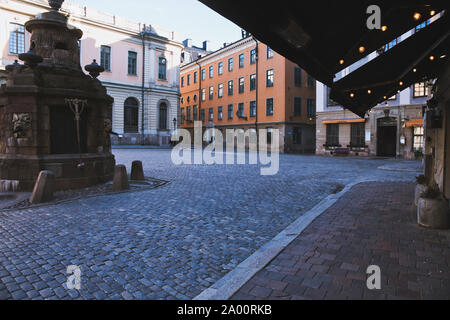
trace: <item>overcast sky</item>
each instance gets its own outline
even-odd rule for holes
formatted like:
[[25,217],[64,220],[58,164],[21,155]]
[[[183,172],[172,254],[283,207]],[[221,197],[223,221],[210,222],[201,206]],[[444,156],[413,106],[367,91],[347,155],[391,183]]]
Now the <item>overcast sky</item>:
[[168,30],[177,32],[181,41],[190,37],[193,41],[194,45],[200,46],[204,40],[210,40],[212,49],[219,49],[225,42],[229,43],[238,40],[241,36],[240,28],[228,20],[219,15],[198,1],[196,0],[128,0],[122,1],[100,0],[68,0],[71,2],[76,3],[121,16],[125,18],[138,21],[144,23],[156,25]]

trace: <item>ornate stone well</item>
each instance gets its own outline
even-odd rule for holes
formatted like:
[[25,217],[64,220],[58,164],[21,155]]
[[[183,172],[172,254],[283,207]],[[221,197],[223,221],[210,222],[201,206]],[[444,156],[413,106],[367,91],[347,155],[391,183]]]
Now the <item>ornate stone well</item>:
[[66,16],[58,11],[63,1],[49,1],[53,11],[40,14],[26,23],[26,28],[31,34],[30,51],[18,57],[24,61],[24,65],[16,63],[7,67],[8,75],[6,84],[0,87],[0,186],[1,191],[28,191],[32,189],[40,171],[49,170],[55,173],[57,190],[81,188],[109,181],[113,178],[115,163],[110,146],[110,119],[113,100],[96,77],[103,69],[94,63],[87,68],[91,76],[85,75],[81,68],[78,41],[82,36],[82,31],[68,24]]

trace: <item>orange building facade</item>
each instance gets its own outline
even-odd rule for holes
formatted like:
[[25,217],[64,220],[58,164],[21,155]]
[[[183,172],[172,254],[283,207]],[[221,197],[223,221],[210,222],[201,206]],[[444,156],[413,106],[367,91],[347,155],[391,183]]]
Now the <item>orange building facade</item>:
[[[234,129],[253,130],[268,129],[269,133],[274,129],[278,129],[280,133],[280,152],[291,153],[315,153],[315,135],[316,99],[315,80],[295,64],[272,50],[264,44],[249,36],[197,60],[181,66],[180,76],[181,96],[179,115],[179,123],[181,128],[193,131],[195,121],[203,121],[203,129],[214,128],[221,130],[225,138],[226,129]],[[268,133],[268,144],[272,138]]]

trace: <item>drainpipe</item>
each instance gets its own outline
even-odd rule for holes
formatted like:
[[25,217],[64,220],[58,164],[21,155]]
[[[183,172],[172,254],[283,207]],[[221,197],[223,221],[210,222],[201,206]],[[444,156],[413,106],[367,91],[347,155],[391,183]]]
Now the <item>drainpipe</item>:
[[[202,92],[201,94],[202,84],[202,74],[201,65],[198,61],[199,59],[194,62],[198,65],[199,69],[198,74],[199,85],[198,98],[199,103],[198,106],[197,118],[197,121],[199,121],[199,119],[198,118],[201,117],[202,98]],[[193,129],[195,132],[195,119],[194,122],[194,129]],[[203,137],[203,133],[202,131],[202,135]],[[206,113],[205,116],[206,118]],[[203,121],[202,124],[203,126]]]
[[145,55],[146,48],[145,45],[145,37],[146,35],[145,26],[144,24],[144,29],[141,33],[142,43],[142,51],[143,49],[142,58],[142,75],[141,102],[141,106],[142,118],[141,122],[142,139],[141,144],[144,145],[145,143]]
[[201,107],[202,100],[201,91],[202,78],[201,69],[201,65],[198,61],[198,60],[194,62],[198,65],[199,69],[198,73],[199,87],[198,97],[199,101],[198,108],[198,115],[196,116],[199,116]]
[[252,39],[256,42],[256,49],[255,47],[256,53],[256,93],[255,91],[256,99],[256,109],[255,126],[257,138],[257,149],[259,152],[259,141],[258,122],[258,115],[259,103],[258,99],[259,81],[259,43],[257,39],[255,39],[252,35]]

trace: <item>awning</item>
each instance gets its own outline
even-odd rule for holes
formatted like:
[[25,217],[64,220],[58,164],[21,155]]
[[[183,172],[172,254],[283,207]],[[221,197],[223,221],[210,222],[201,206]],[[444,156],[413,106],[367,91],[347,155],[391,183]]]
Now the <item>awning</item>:
[[[273,3],[253,0],[240,1],[238,7],[234,1],[226,0],[200,0],[200,1],[234,22],[279,53],[300,66],[313,77],[332,88],[332,99],[360,116],[364,116],[365,112],[382,101],[385,96],[389,97],[395,94],[399,88],[399,80],[406,86],[428,79],[439,78],[444,64],[449,62],[448,57],[439,61],[440,56],[448,55],[448,34],[450,27],[448,16],[449,0],[378,0],[336,1],[327,0],[303,1],[278,0],[275,8]],[[352,73],[346,77],[338,84],[334,83],[335,74],[358,61],[429,19],[432,12],[437,13],[446,11],[439,26],[434,26],[437,22],[425,27],[412,37],[416,40],[397,45],[404,48],[398,51],[395,47],[368,64],[368,72],[361,73],[352,78]],[[378,5],[381,9],[383,25],[388,26],[385,31],[367,29],[367,10],[370,5]],[[364,90],[366,94],[370,91],[369,97],[359,94],[356,99],[350,99],[351,89]],[[435,54],[435,67],[429,68],[427,60],[431,54]],[[367,86],[374,89],[357,87],[360,80]],[[406,74],[417,65],[418,72]]]
[[339,120],[325,120],[321,122],[324,124],[345,124],[360,123],[364,123],[367,121],[364,119],[341,119]]
[[[435,22],[425,29],[421,30],[394,47],[335,83],[332,88],[330,98],[341,103],[358,115],[363,116],[367,110],[385,101],[390,97],[418,82],[438,77],[448,60],[447,56],[450,45],[450,16],[446,15]],[[412,53],[421,52],[419,57]]]
[[423,127],[424,124],[422,119],[418,119],[420,120],[411,120],[406,123],[406,125],[408,128],[415,127]]

